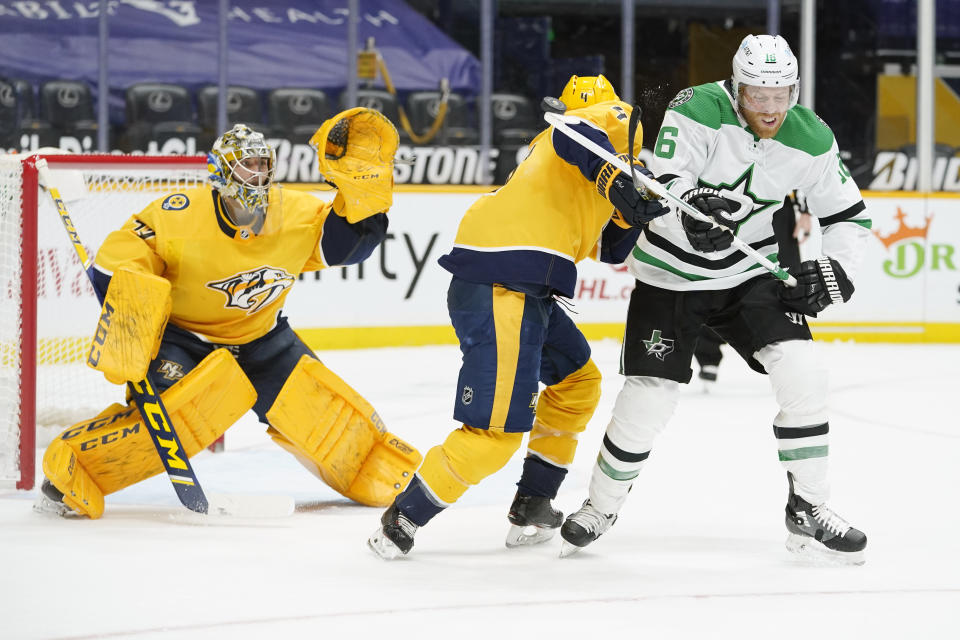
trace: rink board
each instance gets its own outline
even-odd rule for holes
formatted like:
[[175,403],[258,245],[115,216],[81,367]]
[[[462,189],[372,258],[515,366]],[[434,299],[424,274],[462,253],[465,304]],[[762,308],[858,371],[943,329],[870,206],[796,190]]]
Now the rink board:
[[[436,262],[452,246],[459,220],[468,207],[488,190],[443,187],[429,189],[399,188],[390,215],[389,233],[383,244],[363,264],[305,274],[287,298],[286,315],[312,348],[321,349],[456,343],[446,310],[446,293],[450,277]],[[852,303],[828,310],[812,323],[817,338],[880,342],[960,342],[960,194],[866,193],[873,226],[856,282],[856,292]],[[91,310],[90,291],[70,283],[86,283],[81,270],[60,229],[41,226],[40,253],[44,260],[39,291],[40,323],[63,325],[43,328],[40,335],[72,336],[87,341],[97,323],[96,303]],[[572,316],[590,339],[620,338],[633,281],[625,269],[588,260],[580,263]],[[76,276],[54,287],[51,274],[75,269]],[[332,198],[332,192],[307,186],[323,198]],[[134,212],[117,212],[120,222]],[[809,247],[818,246],[816,231]]]
[[[296,326],[315,348],[432,344],[456,342],[446,313],[445,298],[449,275],[435,261],[451,247],[461,215],[481,193],[439,190],[428,193],[407,191],[396,194],[387,242],[362,266],[325,271],[316,279],[312,274],[291,293],[287,309]],[[924,197],[912,192],[864,193],[873,224],[856,281],[856,293],[850,304],[830,309],[810,324],[819,339],[848,339],[867,342],[960,342],[960,195],[937,193]],[[578,265],[579,276],[574,303],[576,321],[590,338],[620,337],[633,280],[624,269],[587,260]],[[814,254],[819,241],[816,229],[809,246]]]

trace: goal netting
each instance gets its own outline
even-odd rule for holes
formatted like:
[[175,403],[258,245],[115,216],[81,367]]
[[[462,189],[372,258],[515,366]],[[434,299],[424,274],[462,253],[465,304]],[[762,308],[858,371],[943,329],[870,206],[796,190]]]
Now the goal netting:
[[[101,374],[85,366],[85,355],[98,320],[99,304],[48,194],[38,183],[34,156],[0,155],[0,335],[0,488],[33,488],[37,450],[69,425],[93,417],[114,402],[125,402],[125,387],[107,383]],[[93,155],[46,155],[55,184],[64,199],[81,241],[92,256],[109,232],[120,227],[125,220],[164,194],[202,184],[208,174],[204,157]]]

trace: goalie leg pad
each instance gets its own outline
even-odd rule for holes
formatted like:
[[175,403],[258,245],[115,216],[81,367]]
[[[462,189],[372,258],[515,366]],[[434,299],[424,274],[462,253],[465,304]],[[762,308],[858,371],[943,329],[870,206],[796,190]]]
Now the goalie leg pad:
[[[114,404],[92,420],[76,424],[63,432],[46,450],[43,461],[44,473],[57,489],[63,492],[68,506],[93,518],[102,514],[102,497],[162,472],[164,468],[148,431],[135,407]],[[209,355],[195,368],[161,395],[187,456],[191,457],[211,444],[254,405],[256,393],[246,376],[226,349],[218,349]],[[68,503],[65,497],[74,493],[76,505]]]
[[104,301],[99,322],[88,353],[87,365],[103,373],[107,380],[116,384],[143,379],[151,361],[158,351],[164,328],[171,310],[170,285],[168,280],[154,275],[119,269],[112,276]]
[[387,506],[409,481],[423,458],[415,448],[393,434],[388,432],[374,409],[365,399],[319,361],[309,356],[302,356],[266,415],[271,427],[267,432],[280,446],[294,454],[301,463],[337,492],[362,504],[370,506]]
[[591,358],[585,365],[556,384],[546,387],[541,394],[537,404],[535,421],[529,440],[528,451],[556,466],[565,467],[572,463],[577,446],[577,438],[592,417],[600,399],[601,373]]
[[[77,461],[77,453],[65,440],[55,439],[46,449],[42,464],[43,473],[57,489],[63,493],[63,503],[78,514],[94,519],[100,518],[104,510],[104,495],[88,473]],[[112,406],[122,409],[121,404]]]

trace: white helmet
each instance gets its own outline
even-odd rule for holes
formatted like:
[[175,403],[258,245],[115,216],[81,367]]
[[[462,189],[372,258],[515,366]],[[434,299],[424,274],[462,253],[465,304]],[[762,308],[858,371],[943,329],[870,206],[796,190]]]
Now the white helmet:
[[733,59],[732,66],[732,87],[734,96],[739,100],[739,88],[741,84],[751,86],[770,87],[791,86],[789,108],[797,104],[799,91],[798,65],[797,60],[785,39],[781,36],[761,35],[748,35],[743,40]]

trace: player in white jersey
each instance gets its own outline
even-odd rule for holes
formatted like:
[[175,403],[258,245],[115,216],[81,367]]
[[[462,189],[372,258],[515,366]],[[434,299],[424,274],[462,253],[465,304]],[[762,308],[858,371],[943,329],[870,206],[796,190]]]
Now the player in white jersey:
[[[870,224],[859,190],[841,160],[832,131],[812,111],[797,104],[798,80],[797,60],[782,36],[746,36],[733,60],[732,79],[681,90],[665,114],[650,167],[669,190],[724,225],[723,230],[685,215],[659,217],[646,228],[627,263],[637,280],[628,311],[622,359],[624,380],[592,474],[588,500],[562,525],[563,556],[578,551],[610,528],[650,453],[656,435],[664,429],[677,404],[680,384],[690,382],[692,354],[701,326],[708,326],[728,342],[755,371],[768,374],[780,410],[772,422],[789,489],[787,506],[788,550],[853,564],[862,563],[867,538],[826,506],[828,453],[827,372],[818,359],[805,316],[815,316],[827,306],[848,301]],[[800,263],[795,289],[786,287],[732,244],[733,234],[773,260],[778,251],[771,218],[794,188],[804,191],[823,231],[823,257]]]

